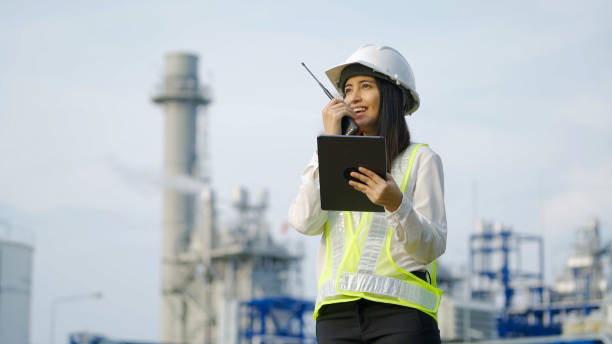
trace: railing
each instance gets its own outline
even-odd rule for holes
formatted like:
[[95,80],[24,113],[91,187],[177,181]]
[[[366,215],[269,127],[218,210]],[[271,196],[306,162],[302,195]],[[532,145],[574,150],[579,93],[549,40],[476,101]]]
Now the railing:
[[177,100],[194,101],[202,104],[206,104],[210,102],[212,98],[212,96],[210,88],[204,85],[198,84],[198,80],[191,78],[186,78],[182,77],[178,78],[174,78],[166,77],[163,83],[156,85],[153,97],[154,102],[161,102],[169,100]]

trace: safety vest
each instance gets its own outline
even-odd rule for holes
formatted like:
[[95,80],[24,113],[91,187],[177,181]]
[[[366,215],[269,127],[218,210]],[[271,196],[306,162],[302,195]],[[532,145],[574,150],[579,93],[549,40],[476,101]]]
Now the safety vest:
[[[362,298],[378,302],[400,305],[418,309],[432,316],[437,321],[436,315],[442,293],[436,286],[436,262],[434,261],[427,266],[431,279],[431,285],[402,268],[401,257],[394,257],[391,250],[393,230],[388,224],[384,213],[363,212],[356,230],[353,225],[353,218],[350,211],[343,212],[330,212],[324,228],[324,233],[327,250],[325,264],[318,283],[318,294],[313,317],[317,318],[319,310],[323,305],[356,300]],[[401,179],[401,172],[405,170],[401,187],[402,193],[412,199],[412,191],[407,194],[403,193],[408,185],[412,186],[408,190],[413,190],[414,182],[410,183],[410,177],[417,150],[425,144],[411,145],[401,157],[400,162],[391,172],[395,180]]]

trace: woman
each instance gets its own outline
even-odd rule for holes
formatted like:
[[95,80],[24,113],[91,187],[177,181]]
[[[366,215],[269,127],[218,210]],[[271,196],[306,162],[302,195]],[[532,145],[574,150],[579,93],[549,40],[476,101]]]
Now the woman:
[[331,69],[326,73],[339,92],[344,95],[344,101],[333,99],[323,108],[322,115],[326,135],[340,135],[341,117],[350,116],[366,135],[385,136],[386,142],[388,172],[384,178],[362,167],[351,175],[361,182],[349,181],[350,185],[367,196],[374,203],[384,207],[385,213],[322,211],[320,203],[317,153],[303,172],[301,188],[289,211],[289,223],[300,232],[309,235],[322,235],[317,264],[318,294],[314,314],[318,343],[440,343],[436,314],[441,294],[435,283],[435,260],[444,252],[446,244],[446,220],[443,196],[443,173],[440,157],[425,145],[411,143],[404,116],[413,113],[420,106],[410,66],[400,53],[390,47],[367,45],[359,49],[342,64]]

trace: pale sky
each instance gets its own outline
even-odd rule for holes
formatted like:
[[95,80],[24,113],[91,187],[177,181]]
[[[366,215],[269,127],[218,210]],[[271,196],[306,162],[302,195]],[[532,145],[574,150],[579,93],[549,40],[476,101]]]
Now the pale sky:
[[[35,239],[31,318],[32,344],[49,342],[50,306],[58,296],[101,291],[105,299],[68,303],[58,310],[56,343],[67,343],[67,333],[86,330],[121,339],[157,340],[159,332],[159,262],[161,247],[161,188],[148,181],[161,173],[162,110],[149,100],[162,77],[165,53],[187,50],[200,56],[200,79],[213,89],[214,101],[207,111],[213,187],[221,200],[221,218],[232,219],[227,202],[235,185],[244,184],[253,192],[266,187],[270,192],[270,208],[267,217],[276,236],[299,185],[299,175],[314,151],[315,139],[322,129],[320,111],[328,100],[299,64],[303,60],[324,82],[324,70],[341,62],[364,43],[388,44],[403,53],[412,66],[422,106],[407,122],[415,141],[429,143],[444,163],[449,244],[441,262],[458,270],[467,264],[467,242],[475,216],[502,222],[520,232],[546,236],[547,277],[551,282],[560,271],[564,257],[569,254],[574,230],[596,216],[600,219],[605,238],[610,239],[612,223],[612,69],[612,4],[607,1],[480,1],[446,2],[284,2],[262,1],[228,2],[158,1],[102,2],[40,2],[4,1],[0,3],[0,167],[0,218],[14,225],[13,236],[29,232]],[[317,239],[290,233],[278,240],[304,241],[307,253],[303,268],[307,280],[313,280]],[[305,288],[304,297],[314,298],[314,282]],[[131,171],[128,179],[120,168]]]

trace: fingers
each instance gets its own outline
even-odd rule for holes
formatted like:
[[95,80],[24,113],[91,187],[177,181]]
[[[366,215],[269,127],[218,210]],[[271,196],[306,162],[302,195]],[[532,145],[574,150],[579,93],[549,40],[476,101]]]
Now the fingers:
[[357,172],[351,172],[351,177],[353,177],[357,179],[366,184],[368,184],[373,183],[372,179],[368,176]]
[[328,105],[337,104],[346,104],[348,106],[344,99],[335,97],[331,99],[330,100],[328,104]]
[[[363,173],[355,172],[351,172],[350,176],[360,181],[361,182],[353,181],[354,180],[349,181],[349,185],[353,186],[357,190],[365,194],[371,201],[376,203],[379,197],[374,195],[379,194],[384,187],[385,181],[377,175],[369,170],[361,167],[360,166],[359,171]],[[380,183],[382,180],[382,184]]]
[[[351,180],[347,183],[351,186],[356,190],[362,193],[372,202],[376,204],[383,205],[381,204],[380,203],[380,199],[376,192],[374,188],[366,184],[361,183],[353,180]],[[358,174],[354,172],[353,172],[353,174]]]
[[351,180],[349,181],[349,185],[350,185],[357,190],[367,195],[368,187],[366,184],[361,183]]
[[352,117],[354,116],[354,113],[351,107],[343,101],[333,98],[335,99],[331,99],[325,107],[326,109],[331,110],[335,112],[342,112],[345,114],[343,115],[348,115]]
[[346,104],[341,102],[341,103],[334,104],[330,106],[330,110],[340,117],[348,116],[350,117],[354,117],[355,115],[352,109]]
[[331,98],[328,104],[328,106],[330,106],[335,104],[344,103],[343,101],[336,98],[332,98],[332,100]]
[[[336,99],[331,99],[325,107],[325,108],[330,109],[341,109],[347,107],[346,103],[343,102],[343,101]],[[350,107],[349,108],[350,110]]]
[[379,175],[368,169],[363,167],[360,167],[358,168],[359,172],[360,172],[368,177],[375,182],[378,183],[382,181],[384,181]]
[[345,116],[354,117],[355,115],[352,109],[346,104],[342,101],[337,99],[332,99],[322,110],[323,123],[326,135],[341,135],[341,119]]
[[324,108],[325,109],[331,109],[339,105],[342,106],[342,104],[346,104],[345,103],[339,100],[335,99],[331,99],[326,105]]
[[375,173],[363,167],[359,167],[359,172],[352,172],[350,176],[360,181],[350,180],[349,183],[354,189],[361,192],[367,196],[370,201],[393,211],[398,208],[401,203],[403,196],[401,191],[397,186],[392,176],[387,172],[384,179]]

